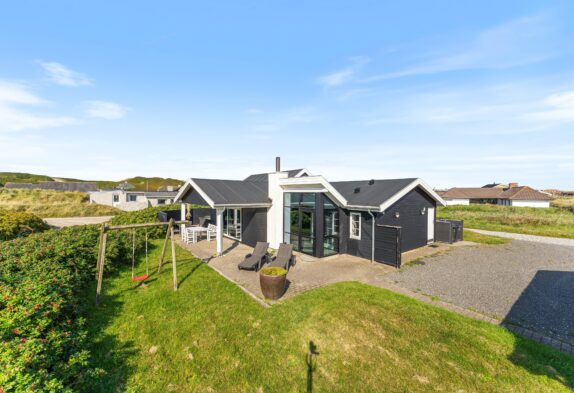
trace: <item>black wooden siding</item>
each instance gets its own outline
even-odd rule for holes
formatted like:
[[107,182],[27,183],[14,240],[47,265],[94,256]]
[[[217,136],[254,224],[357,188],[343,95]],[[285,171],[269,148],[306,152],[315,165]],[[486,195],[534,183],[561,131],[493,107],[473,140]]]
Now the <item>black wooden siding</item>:
[[[411,191],[384,212],[384,214],[379,214],[377,218],[377,224],[402,227],[402,252],[404,252],[424,246],[428,243],[428,216],[427,218],[428,208],[435,208],[435,216],[436,214],[436,202],[418,187]],[[395,218],[395,212],[399,212],[400,218]],[[425,215],[421,214],[422,207],[426,210]],[[435,235],[432,234],[431,239]]]
[[209,206],[209,205],[204,199],[195,189],[192,189],[186,193],[182,198],[182,202],[187,203],[203,206]]
[[267,241],[267,208],[241,208],[242,220],[242,242],[253,247],[255,246],[258,241]]
[[[436,212],[436,202],[417,186],[383,213],[375,213],[377,225],[401,226],[402,244],[402,253],[428,244],[428,227],[427,214],[422,215],[420,210],[434,207]],[[340,253],[346,253],[371,260],[372,246],[372,218],[368,212],[361,212],[361,240],[349,238],[349,217],[351,211],[340,209]],[[389,239],[379,239],[375,235],[375,250],[385,247],[384,242]],[[400,218],[394,217],[398,210]]]

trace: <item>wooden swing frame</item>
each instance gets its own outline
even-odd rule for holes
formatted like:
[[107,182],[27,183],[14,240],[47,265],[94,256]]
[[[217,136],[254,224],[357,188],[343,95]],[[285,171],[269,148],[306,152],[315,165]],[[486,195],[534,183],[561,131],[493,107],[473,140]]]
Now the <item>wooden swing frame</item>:
[[109,226],[103,223],[100,232],[98,255],[96,270],[97,287],[96,292],[96,304],[99,306],[103,281],[103,276],[105,261],[105,256],[107,241],[107,236],[109,231],[117,231],[129,229],[147,228],[150,227],[167,226],[165,238],[160,259],[158,265],[158,272],[159,274],[164,263],[165,256],[168,240],[171,239],[172,272],[173,274],[173,288],[175,292],[178,289],[176,255],[174,229],[174,225],[191,224],[190,221],[175,221],[171,219],[167,222],[146,223],[140,224],[121,225]]

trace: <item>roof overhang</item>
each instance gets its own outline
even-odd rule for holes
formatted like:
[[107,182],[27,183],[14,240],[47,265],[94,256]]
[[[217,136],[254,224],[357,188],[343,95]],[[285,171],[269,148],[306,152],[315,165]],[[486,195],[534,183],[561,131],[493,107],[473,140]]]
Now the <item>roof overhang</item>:
[[214,202],[190,177],[180,189],[174,199],[174,203],[181,202],[183,197],[188,191],[192,189],[197,191],[203,199],[207,202],[210,207],[214,208],[216,207]]
[[379,211],[383,212],[390,207],[399,200],[412,190],[417,187],[421,188],[441,206],[446,206],[445,200],[440,196],[425,182],[420,178],[415,180],[409,184],[397,193],[383,203],[379,207]]
[[295,192],[318,192],[325,193],[336,203],[340,206],[345,207],[347,206],[347,200],[322,176],[305,176],[301,177],[295,177],[280,179],[277,181],[284,191]]

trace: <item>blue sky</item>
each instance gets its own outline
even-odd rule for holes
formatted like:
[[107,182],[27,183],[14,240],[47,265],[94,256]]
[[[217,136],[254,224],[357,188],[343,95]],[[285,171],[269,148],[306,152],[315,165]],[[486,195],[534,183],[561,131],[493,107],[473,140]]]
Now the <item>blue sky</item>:
[[135,176],[242,178],[250,173],[274,170],[274,156],[281,155],[284,168],[305,167],[332,180],[407,177],[422,177],[435,187],[480,185],[493,181],[514,181],[536,187],[574,188],[574,1],[412,1],[392,2],[358,1],[131,2],[21,1],[3,5],[0,21],[0,171],[21,171],[89,179],[118,179]]

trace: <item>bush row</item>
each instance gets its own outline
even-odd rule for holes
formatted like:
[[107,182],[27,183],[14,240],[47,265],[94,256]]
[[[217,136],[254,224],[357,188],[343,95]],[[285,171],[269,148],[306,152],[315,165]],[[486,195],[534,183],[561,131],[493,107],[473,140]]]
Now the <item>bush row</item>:
[[[89,353],[87,349],[87,334],[80,311],[81,295],[87,284],[94,279],[99,231],[94,225],[45,232],[0,243],[0,371],[0,391],[50,391],[75,391],[79,385],[95,372],[89,368]],[[106,269],[113,269],[119,261],[131,258],[131,236],[126,233],[111,233],[107,250]]]
[[[125,212],[117,215],[112,218],[111,223],[113,225],[121,225],[145,223],[159,222],[158,215],[159,211],[180,210],[180,205],[175,204],[171,205],[165,205],[154,207],[150,207],[139,211],[129,212]],[[165,235],[166,227],[156,227],[147,229],[149,239],[150,238],[161,238]],[[138,233],[143,231],[139,230]]]
[[48,229],[48,225],[42,220],[36,216],[31,214],[15,212],[11,212],[0,208],[0,241],[3,241],[25,236],[35,232],[40,232]]

